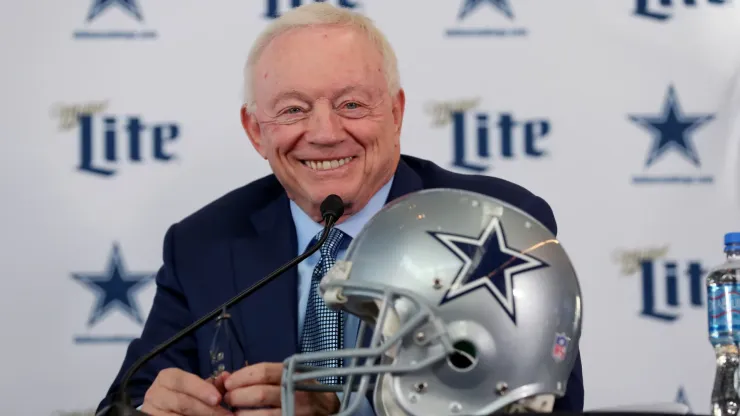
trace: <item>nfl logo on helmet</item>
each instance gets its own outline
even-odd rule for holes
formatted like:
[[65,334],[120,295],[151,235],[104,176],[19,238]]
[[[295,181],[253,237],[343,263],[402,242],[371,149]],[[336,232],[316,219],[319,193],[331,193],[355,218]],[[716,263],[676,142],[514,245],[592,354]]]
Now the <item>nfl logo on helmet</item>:
[[557,361],[563,361],[567,354],[567,350],[570,339],[563,333],[556,333],[555,340],[552,353],[553,358]]

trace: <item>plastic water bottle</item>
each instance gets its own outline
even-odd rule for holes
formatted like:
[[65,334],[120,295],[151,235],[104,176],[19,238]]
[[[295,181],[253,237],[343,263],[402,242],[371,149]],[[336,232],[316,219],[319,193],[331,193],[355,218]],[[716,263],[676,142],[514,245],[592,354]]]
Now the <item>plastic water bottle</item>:
[[724,416],[737,415],[740,408],[740,399],[737,386],[738,366],[740,362],[740,357],[738,353],[738,343],[740,343],[740,232],[725,234],[725,245],[726,261],[710,270],[706,279],[707,291],[709,340],[714,349],[716,358],[716,370],[711,399],[711,414],[715,416]]

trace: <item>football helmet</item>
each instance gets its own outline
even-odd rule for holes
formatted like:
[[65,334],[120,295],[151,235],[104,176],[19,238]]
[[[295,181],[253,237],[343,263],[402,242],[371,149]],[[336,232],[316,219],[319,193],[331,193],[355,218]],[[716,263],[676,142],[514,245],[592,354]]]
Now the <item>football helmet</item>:
[[[574,268],[559,241],[543,224],[514,206],[482,194],[452,189],[431,189],[412,193],[389,204],[375,215],[351,243],[344,259],[337,262],[322,280],[319,287],[326,304],[362,318],[356,348],[294,355],[285,360],[282,382],[283,415],[293,415],[296,390],[344,392],[339,415],[353,415],[370,391],[377,416],[482,415],[518,412],[550,412],[555,398],[563,396],[578,353],[582,316],[581,290]],[[342,358],[345,366],[338,368],[308,367],[307,361]],[[340,375],[344,380],[341,386],[319,385],[313,379]]]

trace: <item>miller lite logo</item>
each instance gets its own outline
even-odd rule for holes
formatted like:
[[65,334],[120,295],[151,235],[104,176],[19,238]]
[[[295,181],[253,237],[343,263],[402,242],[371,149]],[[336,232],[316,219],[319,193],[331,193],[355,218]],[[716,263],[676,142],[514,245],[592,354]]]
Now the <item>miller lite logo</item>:
[[77,130],[77,141],[70,141],[70,145],[76,146],[78,155],[75,167],[78,172],[97,177],[110,177],[118,174],[124,169],[146,164],[171,164],[177,160],[175,149],[181,136],[182,128],[180,123],[174,121],[160,122],[152,122],[137,114],[116,114],[108,111],[109,101],[97,101],[80,104],[56,104],[52,110],[52,116],[58,117],[59,131],[64,133]]
[[493,168],[495,164],[501,165],[524,160],[539,160],[549,156],[548,141],[552,128],[552,122],[546,118],[525,118],[508,111],[500,112],[479,109],[481,98],[473,98],[427,103],[425,110],[431,116],[433,128],[443,128],[449,126],[452,142],[452,158],[450,165],[458,169],[476,173],[484,172]]
[[678,259],[669,257],[669,245],[632,249],[621,249],[613,252],[613,259],[620,267],[621,275],[639,277],[640,287],[638,294],[641,298],[640,316],[649,319],[667,323],[674,322],[682,317],[682,312],[692,311],[692,313],[705,311],[705,298],[704,277],[708,268],[698,259]]

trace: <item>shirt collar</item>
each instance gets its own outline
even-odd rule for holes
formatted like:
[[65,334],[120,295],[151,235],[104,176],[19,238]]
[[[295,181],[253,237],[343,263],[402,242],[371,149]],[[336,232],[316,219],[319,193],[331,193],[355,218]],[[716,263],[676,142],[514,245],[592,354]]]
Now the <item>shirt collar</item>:
[[[370,200],[364,208],[334,227],[339,229],[354,239],[368,221],[378,212],[382,209],[386,202],[394,179],[392,177]],[[290,209],[296,230],[298,247],[301,254],[306,250],[314,237],[323,230],[323,226],[310,218],[292,199],[290,202]]]

